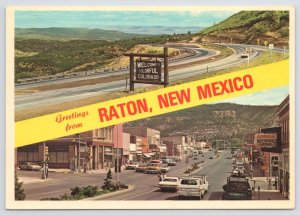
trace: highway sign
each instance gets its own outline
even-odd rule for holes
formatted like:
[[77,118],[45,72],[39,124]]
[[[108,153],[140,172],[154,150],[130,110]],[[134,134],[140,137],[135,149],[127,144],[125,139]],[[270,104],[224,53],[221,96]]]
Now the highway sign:
[[264,45],[267,46],[268,45],[268,41],[264,41]]
[[269,44],[269,48],[270,50],[274,49],[274,44]]

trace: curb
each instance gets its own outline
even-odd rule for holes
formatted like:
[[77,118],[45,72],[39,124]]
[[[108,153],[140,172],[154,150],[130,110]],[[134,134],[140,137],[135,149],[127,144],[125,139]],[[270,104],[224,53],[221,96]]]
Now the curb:
[[110,197],[120,194],[128,192],[134,189],[134,186],[133,185],[129,185],[129,188],[128,189],[124,189],[122,190],[109,193],[93,197],[88,198],[84,198],[84,199],[78,201],[89,201],[100,200],[104,198]]

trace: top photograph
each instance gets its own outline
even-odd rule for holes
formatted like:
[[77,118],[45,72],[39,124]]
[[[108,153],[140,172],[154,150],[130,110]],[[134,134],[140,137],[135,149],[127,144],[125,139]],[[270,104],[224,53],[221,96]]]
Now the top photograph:
[[244,10],[232,9],[224,7],[224,10],[154,10],[127,9],[121,10],[114,9],[76,10],[53,9],[43,10],[14,10],[12,31],[14,46],[13,55],[14,59],[15,121],[20,121],[57,112],[150,91],[189,82],[208,78],[249,68],[281,61],[289,59],[289,50],[290,10]]

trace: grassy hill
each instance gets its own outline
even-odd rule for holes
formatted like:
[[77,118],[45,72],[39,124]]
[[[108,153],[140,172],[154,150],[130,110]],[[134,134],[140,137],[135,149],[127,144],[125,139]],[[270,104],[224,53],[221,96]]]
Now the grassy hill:
[[85,28],[61,28],[54,27],[50,28],[15,28],[15,34],[17,38],[28,39],[33,39],[56,40],[66,40],[75,39],[98,40],[105,40],[112,41],[119,40],[128,39],[136,37],[144,37],[150,35],[140,34],[135,34],[120,32],[122,31],[112,30],[93,29]]
[[205,139],[237,139],[242,143],[247,134],[253,132],[257,132],[259,128],[271,127],[276,125],[276,116],[277,106],[258,106],[242,105],[227,103],[221,103],[219,104],[213,104],[205,105],[171,113],[166,114],[127,123],[128,126],[144,126],[160,130],[162,133],[167,134],[179,132],[188,132],[186,133],[198,132],[199,137]]
[[203,40],[207,40],[217,42],[219,37],[220,42],[230,42],[232,37],[234,43],[238,43],[257,44],[259,38],[259,42],[262,46],[264,41],[268,41],[269,43],[273,43],[280,46],[286,45],[288,43],[289,33],[289,11],[242,11],[236,14],[235,14],[221,22],[205,29],[201,31],[199,35]]
[[107,67],[137,45],[158,44],[164,44],[168,41],[173,42],[185,40],[189,40],[192,36],[191,34],[178,34],[170,36],[166,35],[139,37],[135,37],[128,39],[116,40],[116,41],[76,39],[68,40],[59,39],[51,36],[52,39],[36,39],[38,38],[27,39],[17,36],[15,40],[15,81],[22,78],[28,78],[46,75],[51,75],[64,72],[70,72],[85,71],[91,69],[95,69]]

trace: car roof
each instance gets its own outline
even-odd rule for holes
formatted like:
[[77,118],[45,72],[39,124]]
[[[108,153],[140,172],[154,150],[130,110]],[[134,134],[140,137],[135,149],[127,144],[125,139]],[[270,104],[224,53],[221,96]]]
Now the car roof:
[[178,177],[165,177],[165,179],[178,179]]

